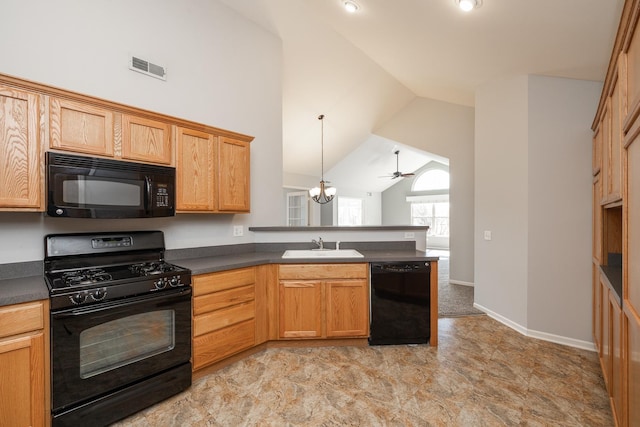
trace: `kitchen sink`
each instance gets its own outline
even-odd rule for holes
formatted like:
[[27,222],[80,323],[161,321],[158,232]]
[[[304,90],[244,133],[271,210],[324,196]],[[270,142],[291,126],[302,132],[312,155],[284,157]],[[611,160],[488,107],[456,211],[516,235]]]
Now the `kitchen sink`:
[[313,249],[311,250],[286,250],[282,256],[282,258],[363,258],[364,256],[356,250],[352,249],[341,249],[337,250],[333,249]]

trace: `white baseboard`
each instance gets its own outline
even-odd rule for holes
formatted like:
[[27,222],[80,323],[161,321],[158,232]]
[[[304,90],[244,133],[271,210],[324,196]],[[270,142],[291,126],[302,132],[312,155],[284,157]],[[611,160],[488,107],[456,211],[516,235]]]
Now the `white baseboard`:
[[466,282],[464,281],[452,280],[450,278],[449,283],[452,284],[461,285],[465,286],[474,287],[474,283],[472,282]]
[[473,307],[484,312],[490,317],[526,336],[576,348],[595,352],[596,350],[594,342],[585,341],[534,330],[530,330],[515,322],[474,302]]

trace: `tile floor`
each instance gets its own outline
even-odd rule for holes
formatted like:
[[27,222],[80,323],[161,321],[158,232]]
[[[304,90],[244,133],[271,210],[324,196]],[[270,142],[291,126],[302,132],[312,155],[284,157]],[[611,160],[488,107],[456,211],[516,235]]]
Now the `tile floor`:
[[189,390],[120,422],[116,426],[418,426],[613,426],[609,404],[596,354],[526,337],[486,316],[439,319],[439,347],[433,348],[428,345],[291,349],[267,349],[197,381]]

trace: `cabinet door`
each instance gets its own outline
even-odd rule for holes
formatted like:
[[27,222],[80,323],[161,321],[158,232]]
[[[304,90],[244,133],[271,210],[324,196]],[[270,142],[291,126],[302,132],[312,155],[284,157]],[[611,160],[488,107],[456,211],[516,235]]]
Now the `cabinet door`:
[[114,153],[114,140],[113,135],[114,115],[112,111],[103,108],[61,99],[50,98],[50,144],[51,148],[89,154],[112,157]]
[[614,416],[617,421],[617,425],[622,425],[622,413],[623,407],[622,400],[623,391],[622,376],[623,372],[622,359],[622,317],[620,305],[615,298],[614,293],[609,291],[609,307],[611,350],[611,366],[610,389],[610,393],[613,404]]
[[612,367],[611,338],[611,327],[610,320],[611,318],[609,312],[610,308],[609,299],[609,291],[607,286],[601,277],[600,282],[602,290],[603,301],[602,302],[602,344],[601,342],[602,350],[601,354],[603,369],[603,374],[607,389],[611,392],[610,388]]
[[214,166],[216,162],[216,153],[215,138],[212,134],[179,127],[176,131],[176,173],[177,195],[177,210],[184,212],[213,212],[216,208]]
[[640,318],[634,313],[628,312],[625,307],[623,320],[624,324],[623,330],[627,338],[625,348],[625,357],[622,359],[626,362],[626,367],[628,395],[628,400],[626,405],[628,421],[625,425],[632,426],[636,426],[640,425]]
[[38,120],[39,120],[38,95],[1,86],[0,88],[0,208],[24,208],[28,210],[43,210],[41,193],[40,142]]
[[322,298],[323,289],[322,282],[318,281],[281,281],[279,289],[280,306],[279,309],[279,329],[281,338],[319,338],[323,336],[323,330],[322,326],[323,322],[323,296]]
[[625,237],[626,248],[623,248],[624,256],[623,266],[627,271],[627,279],[624,283],[623,295],[625,299],[624,303],[632,308],[635,313],[640,313],[640,262],[636,262],[640,257],[640,143],[638,140],[640,136],[636,136],[628,147],[626,156],[627,164],[626,190],[625,194],[626,214],[624,218],[626,225]]
[[600,273],[598,264],[594,263],[593,266],[593,332],[596,349],[600,356],[602,355],[602,291],[602,287],[600,281]]
[[608,173],[606,193],[607,201],[612,202],[617,201],[621,199],[622,164],[622,109],[620,91],[620,83],[617,75],[610,98],[610,132],[609,145],[607,151],[607,159],[608,165],[607,169]]
[[218,186],[218,207],[220,211],[241,212],[249,212],[250,208],[250,146],[248,142],[241,141],[225,137],[219,137]]
[[594,177],[593,188],[593,212],[592,216],[593,226],[593,257],[598,264],[602,264],[602,249],[603,245],[602,230],[603,224],[602,220],[603,216],[603,209],[600,203],[602,197],[601,174]]
[[327,337],[344,337],[367,336],[368,332],[369,319],[368,312],[368,284],[366,280],[341,280],[339,281],[329,281],[325,283],[326,301],[326,333]]
[[610,100],[608,99],[604,107],[602,118],[598,126],[601,134],[601,165],[600,176],[602,192],[601,196],[601,204],[605,204],[608,202],[607,195],[609,176],[609,169],[610,165],[609,156],[611,140],[611,123]]
[[44,337],[42,333],[25,336],[19,338],[0,340],[0,386],[0,426],[45,426],[45,415],[46,401],[45,386]]
[[594,176],[600,173],[601,167],[602,143],[602,134],[599,126],[594,133],[592,150],[592,171]]
[[170,125],[164,122],[128,115],[122,115],[122,157],[129,160],[168,165],[171,165],[173,160],[170,129]]

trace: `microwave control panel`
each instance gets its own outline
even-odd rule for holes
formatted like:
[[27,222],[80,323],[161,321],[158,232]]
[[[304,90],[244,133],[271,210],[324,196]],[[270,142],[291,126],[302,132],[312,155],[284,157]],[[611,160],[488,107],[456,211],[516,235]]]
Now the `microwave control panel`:
[[155,207],[169,207],[169,194],[167,186],[168,185],[158,184],[156,191],[155,198],[156,202],[155,203]]

